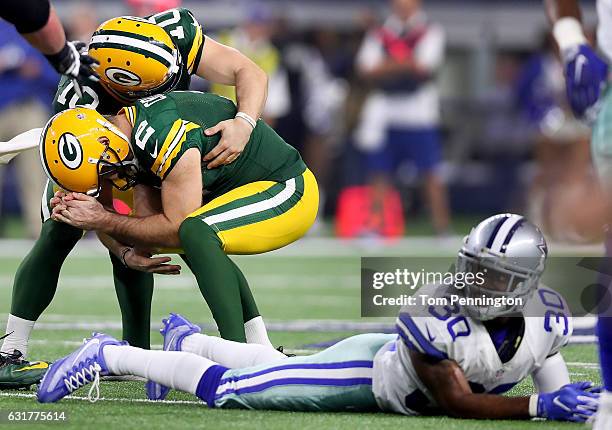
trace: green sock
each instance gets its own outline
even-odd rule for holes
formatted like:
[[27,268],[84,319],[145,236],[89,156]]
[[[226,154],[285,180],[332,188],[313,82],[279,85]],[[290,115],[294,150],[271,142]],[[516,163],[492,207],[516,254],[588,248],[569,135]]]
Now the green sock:
[[11,314],[27,320],[36,321],[51,302],[55,293],[61,268],[63,263],[70,252],[82,236],[82,231],[66,224],[54,221],[50,219],[43,223],[40,236],[32,249],[22,261],[15,276],[12,297]]
[[[239,268],[234,261],[230,259],[235,271],[239,283],[241,303],[243,315],[243,322],[247,322],[256,317],[260,316],[260,314],[254,298],[250,289],[248,282]],[[195,273],[186,255],[180,255],[192,272]]]
[[245,337],[240,281],[235,271],[233,263],[223,250],[219,239],[211,227],[198,218],[189,218],[182,223],[179,232],[182,247],[189,262],[189,266],[197,279],[200,290],[208,305],[218,326],[222,338],[239,342],[247,342]]
[[243,314],[243,322],[246,322],[260,315],[259,311],[252,293],[248,283],[242,272],[238,266],[230,259],[235,271],[239,283],[241,302]]
[[113,267],[113,272],[115,288],[122,316],[123,337],[130,345],[146,349],[150,349],[150,331],[151,307],[154,283],[153,278],[153,274],[134,270],[124,267],[120,260],[114,255],[109,253]]

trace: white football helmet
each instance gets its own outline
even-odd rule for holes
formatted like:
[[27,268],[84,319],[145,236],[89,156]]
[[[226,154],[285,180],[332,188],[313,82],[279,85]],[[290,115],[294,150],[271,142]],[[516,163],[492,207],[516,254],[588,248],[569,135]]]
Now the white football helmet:
[[[465,297],[476,298],[484,297],[493,298],[521,298],[524,305],[537,288],[539,280],[543,273],[548,252],[545,238],[538,228],[522,216],[513,214],[500,214],[488,218],[477,225],[464,240],[464,244],[458,254],[456,269],[458,273],[480,273],[484,281],[480,285],[471,282],[462,290]],[[482,320],[487,320],[520,312],[520,301],[515,300],[516,304],[512,306],[463,306],[472,317]]]

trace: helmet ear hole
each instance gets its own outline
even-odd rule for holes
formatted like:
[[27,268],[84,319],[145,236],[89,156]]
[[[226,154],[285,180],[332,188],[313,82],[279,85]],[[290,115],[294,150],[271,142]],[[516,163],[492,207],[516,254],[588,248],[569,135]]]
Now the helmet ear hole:
[[107,136],[101,136],[99,137],[98,137],[97,141],[102,144],[106,146],[107,145],[111,142],[110,141]]

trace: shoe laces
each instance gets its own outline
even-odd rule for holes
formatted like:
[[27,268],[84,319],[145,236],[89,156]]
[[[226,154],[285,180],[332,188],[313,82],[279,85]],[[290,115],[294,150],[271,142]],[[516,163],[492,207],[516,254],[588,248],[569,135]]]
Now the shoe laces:
[[100,377],[101,367],[94,356],[94,359],[87,360],[80,369],[75,367],[73,372],[69,373],[66,378],[62,379],[67,390],[71,393],[84,386],[90,383],[92,384],[87,397],[91,403],[95,403],[100,397],[100,391],[99,387],[100,383]]
[[20,351],[15,349],[12,353],[4,352],[0,352],[0,366],[12,364],[27,364],[27,361],[23,360],[23,355]]

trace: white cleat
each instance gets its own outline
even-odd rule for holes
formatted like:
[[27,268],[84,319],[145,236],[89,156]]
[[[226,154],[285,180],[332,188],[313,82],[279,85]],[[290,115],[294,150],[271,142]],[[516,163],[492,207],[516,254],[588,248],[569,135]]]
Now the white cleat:
[[595,418],[593,426],[593,430],[612,430],[612,392],[603,391],[601,395],[599,408]]

